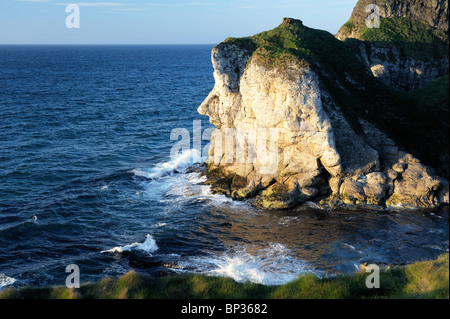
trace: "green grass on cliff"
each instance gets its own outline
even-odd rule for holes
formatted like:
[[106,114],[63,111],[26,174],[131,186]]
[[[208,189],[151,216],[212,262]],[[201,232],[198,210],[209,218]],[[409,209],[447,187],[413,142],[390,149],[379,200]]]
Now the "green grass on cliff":
[[71,289],[63,287],[43,288],[26,287],[21,289],[8,288],[0,292],[0,299],[389,299],[413,298],[418,299],[449,299],[449,255],[445,254],[432,261],[424,261],[401,267],[394,267],[380,272],[380,289],[368,289],[365,284],[368,274],[362,271],[352,275],[338,276],[324,279],[320,279],[312,275],[305,275],[288,284],[277,286],[267,286],[250,283],[238,283],[231,279],[222,277],[211,277],[197,274],[168,276],[156,278],[140,275],[135,272],[130,272],[118,279],[108,278],[104,279],[97,283],[90,283],[83,285],[78,289]]
[[269,68],[274,68],[284,71],[288,63],[296,62],[300,64],[314,67],[320,74],[320,69],[325,70],[330,76],[344,80],[345,76],[344,71],[353,73],[352,75],[362,79],[361,69],[357,70],[357,68],[360,64],[353,52],[328,32],[304,26],[300,20],[285,18],[280,26],[268,31],[262,32],[250,37],[238,38],[228,38],[223,42],[228,43],[233,43],[244,49],[254,52],[252,58],[259,64]]
[[348,36],[355,30],[354,37],[367,43],[380,47],[396,47],[399,51],[401,55],[425,61],[442,59],[448,57],[449,46],[448,35],[444,31],[433,28],[425,23],[405,18],[380,18],[380,28],[369,28],[364,24],[356,25],[351,21],[345,23],[339,32],[341,36]]

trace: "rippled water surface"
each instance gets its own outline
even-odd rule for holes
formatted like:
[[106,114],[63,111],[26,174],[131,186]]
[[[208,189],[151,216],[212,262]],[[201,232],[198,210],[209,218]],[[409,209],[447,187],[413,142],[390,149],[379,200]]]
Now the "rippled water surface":
[[213,195],[198,173],[183,173],[187,164],[181,160],[201,154],[195,149],[170,158],[170,150],[176,142],[169,137],[174,128],[186,128],[192,133],[193,120],[201,121],[203,129],[211,127],[206,118],[195,111],[214,85],[210,56],[211,46],[0,46],[0,288],[11,285],[64,285],[66,277],[65,267],[70,264],[79,264],[82,282],[93,281],[106,276],[118,276],[131,269],[150,274],[194,272],[229,276],[239,281],[252,281],[270,285],[288,282],[300,274],[311,272],[321,276],[352,272],[365,262],[400,264],[435,257],[448,250],[448,209],[431,212],[413,211],[321,211],[313,208],[269,212],[255,209],[245,202],[237,202],[220,195]]

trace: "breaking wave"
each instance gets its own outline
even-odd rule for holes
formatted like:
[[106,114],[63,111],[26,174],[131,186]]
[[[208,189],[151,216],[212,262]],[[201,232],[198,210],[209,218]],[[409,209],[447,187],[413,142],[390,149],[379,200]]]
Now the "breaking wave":
[[16,282],[16,279],[9,277],[2,273],[0,273],[0,291],[5,287],[10,285]]
[[125,251],[129,251],[138,250],[150,253],[154,252],[158,250],[158,247],[155,240],[154,239],[149,233],[146,237],[146,240],[142,243],[135,243],[120,247],[115,247],[111,249],[101,251],[101,253],[122,253]]
[[270,286],[285,284],[294,280],[301,275],[309,273],[313,273],[318,276],[321,276],[321,272],[317,270],[306,262],[302,260],[295,258],[290,250],[282,244],[278,243],[270,243],[268,247],[262,249],[258,249],[254,247],[241,247],[236,250],[230,250],[218,255],[213,255],[201,257],[193,257],[185,261],[179,263],[180,268],[174,271],[187,272],[197,272],[208,275],[229,277],[238,282],[251,282]]

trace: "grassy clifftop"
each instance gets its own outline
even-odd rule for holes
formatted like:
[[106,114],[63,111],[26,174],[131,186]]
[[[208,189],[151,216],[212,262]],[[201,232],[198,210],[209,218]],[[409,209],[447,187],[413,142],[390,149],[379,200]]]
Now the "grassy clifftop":
[[368,274],[362,271],[352,275],[332,277],[325,279],[320,279],[312,275],[301,276],[296,280],[288,284],[279,286],[266,286],[249,283],[238,283],[231,279],[220,277],[211,277],[200,275],[179,275],[155,278],[148,277],[131,272],[117,279],[107,278],[97,283],[91,283],[83,285],[78,289],[71,289],[63,287],[45,288],[23,288],[18,290],[10,288],[0,292],[0,299],[147,299],[273,299],[390,299],[409,298],[449,299],[449,255],[445,254],[435,260],[420,262],[405,266],[388,269],[380,272],[380,289],[368,289],[365,284]]
[[[227,38],[223,43],[232,43],[237,45],[242,48],[254,52],[250,60],[255,60],[259,64],[266,67],[279,69],[281,71],[285,70],[288,63],[298,63],[303,66],[315,66],[320,67],[328,72],[333,72],[329,76],[341,77],[344,71],[352,73],[352,75],[361,77],[361,70],[356,71],[360,63],[352,51],[328,32],[321,30],[310,28],[303,25],[302,21],[290,18],[284,18],[282,24],[271,30],[259,33],[253,36],[241,38]],[[316,71],[320,71],[319,67]]]
[[[361,34],[365,32],[365,22],[369,15],[376,11],[381,18],[390,18],[388,19],[404,18],[412,23],[418,22],[421,29],[425,25],[434,30],[440,30],[442,35],[448,32],[448,0],[397,0],[393,1],[377,0],[360,0],[356,3],[349,20],[337,33],[337,37],[342,40],[348,37],[359,38]],[[413,35],[417,40],[421,34]],[[370,18],[374,18],[373,14]]]
[[360,40],[375,46],[389,48],[395,47],[399,51],[402,56],[418,59],[423,61],[438,60],[448,57],[449,51],[449,46],[448,33],[442,30],[434,28],[424,23],[406,18],[380,18],[380,28],[368,28],[365,23],[357,25],[351,20],[343,25],[338,33],[339,38],[349,41],[348,37]]

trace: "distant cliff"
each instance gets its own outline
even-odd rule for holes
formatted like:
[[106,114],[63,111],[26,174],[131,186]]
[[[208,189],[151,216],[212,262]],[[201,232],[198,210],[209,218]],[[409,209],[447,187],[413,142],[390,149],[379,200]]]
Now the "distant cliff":
[[[354,204],[397,207],[434,207],[448,202],[448,147],[448,75],[440,77],[445,70],[429,71],[443,57],[448,58],[448,40],[440,33],[430,47],[407,45],[395,38],[399,45],[391,42],[384,58],[400,69],[412,56],[416,62],[421,54],[436,49],[421,73],[427,75],[426,82],[408,78],[395,87],[389,84],[404,71],[392,72],[388,64],[389,76],[379,76],[371,64],[381,51],[374,53],[369,43],[356,39],[340,40],[327,32],[306,27],[300,20],[285,18],[281,25],[272,30],[245,38],[229,38],[215,47],[212,52],[215,86],[198,110],[202,114],[207,115],[216,128],[212,135],[206,174],[213,190],[238,199],[249,199],[254,205],[269,209],[284,209],[312,200],[324,207],[337,207]],[[434,38],[444,16],[440,14],[426,32]],[[341,39],[360,33],[356,27],[354,32],[341,29],[338,35]],[[352,16],[355,25],[359,27],[358,8],[365,5],[360,0]],[[400,18],[412,21],[413,10],[398,9],[408,13]],[[409,89],[421,87],[419,91],[408,93],[397,89]],[[371,36],[377,37],[385,29],[381,28]],[[407,31],[405,37],[409,42],[412,32]]]
[[449,28],[448,19],[448,0],[381,0],[359,0],[354,9],[348,22],[338,32],[337,37],[342,40],[346,38],[360,38],[367,28],[365,24],[367,18],[373,9],[367,10],[367,7],[374,4],[378,6],[380,17],[385,18],[405,18],[412,21],[424,24],[432,28],[443,32],[447,32]]
[[[449,70],[448,49],[448,0],[394,0],[390,1],[372,0],[360,0],[355,7],[349,21],[342,26],[336,36],[340,40],[356,39],[361,41],[347,41],[347,44],[351,44],[358,55],[377,78],[392,87],[407,91],[417,89],[429,83],[437,77],[448,74]],[[369,28],[366,22],[367,18],[373,11],[378,14],[381,20],[379,28]]]

